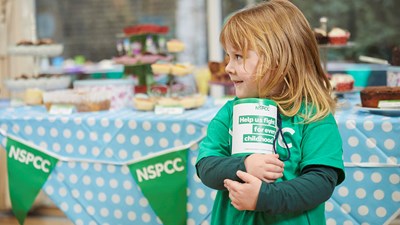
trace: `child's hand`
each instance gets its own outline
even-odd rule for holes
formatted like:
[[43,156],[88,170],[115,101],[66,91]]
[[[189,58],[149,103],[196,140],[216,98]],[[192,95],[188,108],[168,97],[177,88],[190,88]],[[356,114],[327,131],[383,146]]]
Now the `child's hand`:
[[228,179],[224,179],[224,186],[228,189],[229,193],[229,197],[233,206],[239,210],[255,210],[260,188],[261,188],[262,181],[254,176],[248,173],[241,171],[237,171],[236,175],[246,183],[241,183]]
[[253,154],[249,156],[244,161],[247,172],[260,179],[266,182],[270,183],[283,176],[284,167],[284,163],[280,160],[278,159],[280,155],[276,154]]

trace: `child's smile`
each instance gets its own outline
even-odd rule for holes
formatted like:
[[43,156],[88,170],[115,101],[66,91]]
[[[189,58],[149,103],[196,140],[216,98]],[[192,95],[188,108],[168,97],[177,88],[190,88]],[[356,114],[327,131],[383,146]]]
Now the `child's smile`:
[[233,80],[231,81],[236,85],[241,84],[239,83],[243,83],[243,81],[239,81]]

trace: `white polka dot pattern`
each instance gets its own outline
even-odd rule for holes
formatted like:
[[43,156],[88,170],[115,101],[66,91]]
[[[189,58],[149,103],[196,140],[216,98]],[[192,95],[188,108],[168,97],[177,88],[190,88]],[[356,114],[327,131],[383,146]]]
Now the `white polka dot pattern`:
[[370,164],[369,165],[391,163],[393,166],[385,167],[376,166],[370,167],[345,167],[346,179],[341,185],[337,187],[332,197],[325,205],[330,207],[326,209],[327,225],[368,224],[384,224],[400,207],[400,177],[400,166],[398,165],[400,157],[400,117],[388,117],[361,112],[362,111],[348,110],[339,111],[335,116],[343,141],[344,161],[349,163]]
[[[138,159],[150,153],[188,144],[201,138],[209,120],[216,113],[216,109],[205,110],[202,115],[197,111],[187,111],[184,118],[178,115],[165,117],[159,120],[151,113],[140,113],[130,110],[125,110],[110,112],[75,114],[69,116],[50,116],[42,108],[34,107],[27,107],[28,112],[15,109],[0,114],[0,127],[9,133],[54,152],[62,156],[74,159],[85,159],[99,161],[107,161],[112,164],[80,162],[59,162],[43,188],[48,195],[75,224],[140,224],[157,225],[162,223],[152,210],[150,204],[140,191],[127,166],[113,165],[113,163],[127,162],[134,159]],[[211,191],[200,182],[195,174],[194,160],[188,160],[188,200],[195,208],[188,212],[188,220],[195,224],[200,224],[209,218],[213,200],[210,195]],[[197,159],[198,145],[194,144],[189,152],[189,159]],[[6,141],[5,137],[0,136],[4,147]],[[11,120],[8,118],[21,118],[25,120]],[[196,181],[190,180],[196,176]],[[207,120],[199,119],[210,118]]]
[[[43,188],[53,201],[76,224],[147,224],[151,225],[161,224],[160,220],[153,212],[150,205],[134,181],[126,165],[121,166],[112,164],[140,158],[152,153],[187,144],[197,140],[205,134],[207,125],[218,110],[217,107],[186,111],[183,115],[161,115],[156,117],[150,112],[137,112],[133,110],[123,110],[111,112],[85,113],[62,116],[48,115],[44,108],[35,107],[0,110],[0,127],[7,132],[68,158],[95,160],[91,163],[83,162],[59,162]],[[395,167],[346,167],[346,180],[335,191],[332,197],[326,204],[326,216],[328,225],[384,224],[400,206],[400,166]],[[339,111],[335,116],[343,141],[344,161],[351,163],[399,163],[400,135],[400,118],[365,114],[359,112]],[[188,159],[188,185],[187,192],[188,198],[187,209],[188,215],[187,224],[210,224],[209,218],[216,192],[204,186],[195,173],[195,166],[198,150],[197,142],[190,149]],[[3,136],[0,143],[5,146],[6,140]]]

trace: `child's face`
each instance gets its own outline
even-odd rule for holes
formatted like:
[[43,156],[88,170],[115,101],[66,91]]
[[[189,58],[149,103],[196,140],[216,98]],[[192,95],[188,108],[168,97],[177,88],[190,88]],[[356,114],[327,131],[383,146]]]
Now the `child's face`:
[[226,51],[229,58],[229,62],[224,70],[229,74],[230,78],[233,82],[235,87],[236,96],[239,98],[246,98],[259,97],[258,88],[258,83],[255,78],[256,70],[259,58],[255,51],[248,51],[247,54],[246,62],[244,65],[243,53],[232,48],[232,46],[228,44],[226,47]]

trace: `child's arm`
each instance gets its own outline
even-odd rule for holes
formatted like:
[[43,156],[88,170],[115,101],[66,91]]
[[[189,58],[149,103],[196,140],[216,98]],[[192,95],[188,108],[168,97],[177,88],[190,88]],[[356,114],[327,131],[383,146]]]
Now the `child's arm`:
[[237,176],[236,172],[240,170],[245,171],[267,182],[273,182],[277,179],[283,176],[283,163],[278,158],[278,156],[269,154],[265,156],[262,154],[253,154],[249,156],[240,157],[224,156],[212,156],[204,158],[197,163],[196,166],[197,174],[205,185],[211,188],[219,190],[227,190],[224,186],[224,179],[230,179],[240,182],[244,182]]
[[261,186],[259,200],[258,198],[256,211],[264,211],[275,214],[279,213],[288,212],[303,211],[311,209],[328,200],[332,195],[338,180],[338,172],[335,168],[327,166],[321,166],[309,166],[304,169],[301,176],[292,180],[281,182],[283,184],[277,185],[270,185],[266,183]]
[[224,186],[224,179],[229,179],[237,181],[241,181],[236,174],[236,171],[240,170],[245,171],[246,169],[244,165],[244,161],[245,157],[214,156],[210,156],[200,160],[196,165],[197,174],[204,184],[209,187],[214,189],[221,190],[227,190]]
[[241,183],[227,179],[225,182],[225,186],[230,192],[229,196],[233,206],[239,210],[250,210],[261,211],[273,214],[285,213],[309,210],[324,202],[330,198],[338,181],[338,173],[335,168],[326,166],[311,166],[304,169],[301,176],[291,180],[275,183],[270,183],[262,182],[255,177],[247,173],[239,171],[237,176],[246,182]]

